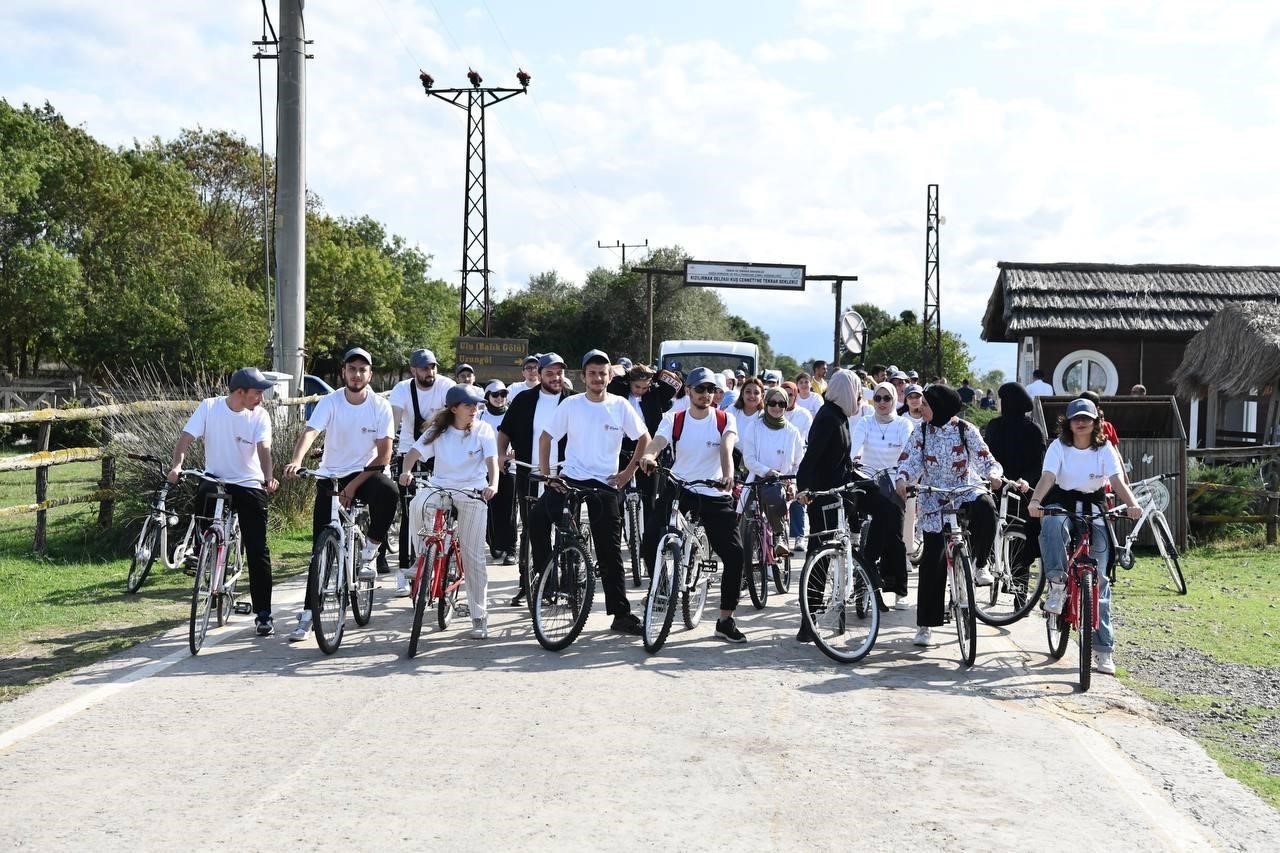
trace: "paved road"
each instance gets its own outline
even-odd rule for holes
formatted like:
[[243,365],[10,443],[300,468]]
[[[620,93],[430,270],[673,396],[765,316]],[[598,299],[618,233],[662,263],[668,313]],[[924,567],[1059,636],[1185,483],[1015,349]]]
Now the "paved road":
[[[1099,676],[1088,696],[1074,692],[1074,650],[1058,665],[1045,656],[1042,623],[1029,619],[1010,633],[982,627],[977,666],[964,672],[949,645],[921,652],[910,644],[914,612],[891,613],[867,665],[841,668],[791,639],[799,616],[794,595],[739,612],[751,643],[732,647],[713,640],[711,623],[675,634],[659,656],[648,657],[637,639],[610,634],[600,612],[571,650],[555,656],[538,647],[522,609],[494,608],[490,641],[465,640],[461,626],[430,637],[418,659],[406,660],[409,602],[383,596],[368,629],[352,628],[337,655],[326,657],[314,645],[253,637],[247,616],[216,632],[198,658],[187,655],[184,629],[0,706],[0,839],[16,849],[366,849],[531,850],[602,849],[1006,850],[1038,843],[1082,849],[1276,849],[1280,816],[1220,771],[1196,744],[1144,717],[1142,704],[1110,678]],[[510,596],[514,570],[492,566],[491,601]],[[278,590],[278,609],[301,599],[297,581]]]

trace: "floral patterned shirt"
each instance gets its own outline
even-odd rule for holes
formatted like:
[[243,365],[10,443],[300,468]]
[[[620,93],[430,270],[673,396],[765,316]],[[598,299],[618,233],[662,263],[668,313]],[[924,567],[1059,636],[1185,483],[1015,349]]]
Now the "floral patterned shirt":
[[[899,459],[898,478],[910,483],[921,482],[926,485],[947,489],[978,484],[993,476],[1003,476],[1003,469],[991,454],[979,431],[974,425],[962,420],[954,420],[941,428],[926,424],[912,433]],[[942,530],[942,498],[934,493],[921,493],[917,498],[917,511],[923,531],[939,534]],[[958,494],[958,504],[967,503],[979,498],[980,492]]]

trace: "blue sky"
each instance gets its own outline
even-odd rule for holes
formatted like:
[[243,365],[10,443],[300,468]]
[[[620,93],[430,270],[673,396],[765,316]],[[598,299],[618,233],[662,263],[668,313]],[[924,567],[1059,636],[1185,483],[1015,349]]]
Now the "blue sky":
[[[463,85],[470,64],[491,84],[512,85],[517,63],[535,76],[530,92],[489,113],[490,264],[500,293],[549,268],[578,281],[594,265],[619,263],[596,240],[680,244],[699,258],[808,264],[810,271],[858,274],[846,301],[871,301],[892,312],[922,309],[924,200],[928,182],[941,184],[943,324],[969,341],[979,368],[1012,368],[1012,346],[982,344],[978,325],[1001,260],[1276,264],[1274,200],[1280,187],[1280,8],[1273,3],[1075,2],[764,2],[518,3],[501,0],[310,0],[306,20],[316,59],[309,65],[308,184],[335,214],[369,213],[434,255],[436,273],[455,281],[459,265],[464,113],[423,96],[415,75],[422,66],[443,86]],[[0,7],[0,95],[13,103],[50,101],[71,120],[112,145],[201,125],[258,136],[257,81],[250,43],[261,32],[261,5],[251,0],[190,0],[183,3],[10,0]],[[785,295],[723,290],[730,307],[770,333],[776,348],[800,358],[827,354],[833,301],[825,284]]]

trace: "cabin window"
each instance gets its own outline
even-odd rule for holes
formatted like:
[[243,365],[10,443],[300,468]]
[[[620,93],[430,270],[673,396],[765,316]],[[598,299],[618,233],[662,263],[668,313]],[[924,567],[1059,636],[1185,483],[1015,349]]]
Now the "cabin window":
[[1118,373],[1113,362],[1103,354],[1092,350],[1079,350],[1069,354],[1059,362],[1054,372],[1053,384],[1056,393],[1068,395],[1077,394],[1084,390],[1091,390],[1101,395],[1113,395],[1117,392],[1119,384]]

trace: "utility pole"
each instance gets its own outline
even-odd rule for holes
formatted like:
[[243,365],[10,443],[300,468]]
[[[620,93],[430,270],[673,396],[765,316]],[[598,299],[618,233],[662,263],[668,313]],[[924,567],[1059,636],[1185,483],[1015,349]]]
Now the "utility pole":
[[307,58],[303,13],[304,0],[280,0],[278,59],[278,137],[276,154],[277,204],[275,222],[276,282],[276,308],[274,370],[291,375],[295,381],[290,393],[300,392],[304,370],[306,295],[305,248],[305,66]]
[[925,287],[924,310],[922,320],[921,367],[923,372],[932,362],[936,377],[943,377],[942,338],[940,304],[940,275],[939,226],[945,221],[939,214],[939,184],[929,184],[927,192],[926,218]]
[[492,308],[487,255],[487,185],[485,155],[485,109],[517,95],[526,93],[532,77],[521,69],[516,73],[520,88],[481,88],[482,77],[470,68],[467,75],[471,88],[434,89],[434,79],[424,71],[419,74],[425,93],[467,111],[466,177],[464,194],[463,249],[459,335],[465,337],[488,337],[490,333]]
[[621,249],[621,265],[624,270],[626,269],[626,252],[627,248],[648,248],[649,242],[647,237],[642,244],[626,244],[619,240],[612,245],[607,245],[598,240],[597,243],[598,248],[605,249]]

